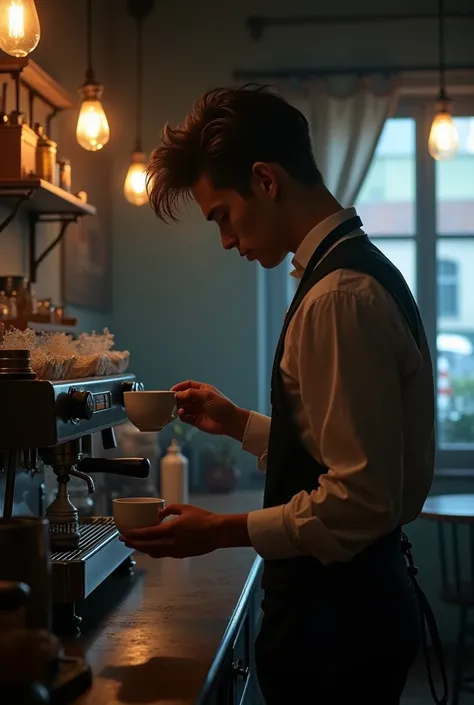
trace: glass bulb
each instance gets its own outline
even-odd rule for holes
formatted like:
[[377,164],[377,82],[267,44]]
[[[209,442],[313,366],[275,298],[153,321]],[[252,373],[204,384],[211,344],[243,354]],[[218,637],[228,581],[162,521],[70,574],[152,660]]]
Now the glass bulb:
[[132,162],[129,167],[124,184],[124,195],[127,201],[133,205],[140,206],[148,202],[148,196],[146,188],[146,154],[142,152],[134,152],[132,156]]
[[448,160],[452,158],[456,155],[458,147],[458,133],[451,114],[444,108],[435,115],[430,132],[428,146],[429,152],[434,159],[439,160]]
[[34,0],[0,0],[0,49],[12,56],[17,57],[25,57],[35,49],[39,42],[40,38],[40,24]]
[[85,98],[82,102],[78,119],[76,131],[77,140],[80,146],[89,151],[97,151],[103,148],[109,140],[110,136],[110,130],[106,115],[102,104],[99,99],[91,99]]

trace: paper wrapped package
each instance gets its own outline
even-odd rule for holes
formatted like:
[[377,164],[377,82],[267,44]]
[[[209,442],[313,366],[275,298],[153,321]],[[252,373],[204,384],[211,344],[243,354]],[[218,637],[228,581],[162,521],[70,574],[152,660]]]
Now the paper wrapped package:
[[0,348],[30,350],[31,366],[39,379],[54,380],[78,379],[89,377],[106,376],[123,373],[128,368],[130,355],[128,351],[113,351],[114,337],[107,328],[99,335],[95,331],[90,334],[83,333],[76,340],[66,333],[45,333],[38,337],[34,330],[28,329],[22,331],[12,328],[4,333]]

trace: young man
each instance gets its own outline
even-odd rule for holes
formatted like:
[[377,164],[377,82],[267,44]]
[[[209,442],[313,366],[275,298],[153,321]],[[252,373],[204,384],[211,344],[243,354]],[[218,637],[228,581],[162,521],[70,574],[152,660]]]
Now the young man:
[[417,307],[400,272],[368,241],[354,208],[343,209],[325,186],[312,154],[308,125],[303,115],[280,97],[259,87],[213,89],[199,98],[181,126],[164,128],[160,146],[154,150],[147,175],[151,203],[160,219],[176,219],[179,199],[193,196],[206,219],[217,224],[224,249],[237,248],[240,254],[268,269],[279,265],[291,251],[299,288],[285,320],[272,375],[272,418],[239,408],[211,386],[191,381],[176,385],[181,419],[208,433],[225,434],[241,441],[267,471],[264,509],[244,515],[216,515],[191,506],[170,506],[162,513],[179,515],[174,521],[134,533],[124,539],[130,545],[155,557],[199,555],[221,547],[253,545],[264,560],[264,617],[256,648],[259,682],[268,705],[300,703],[386,705],[398,704],[408,671],[419,648],[419,614],[401,550],[401,527],[417,518],[432,483],[434,456],[434,397],[431,358]]

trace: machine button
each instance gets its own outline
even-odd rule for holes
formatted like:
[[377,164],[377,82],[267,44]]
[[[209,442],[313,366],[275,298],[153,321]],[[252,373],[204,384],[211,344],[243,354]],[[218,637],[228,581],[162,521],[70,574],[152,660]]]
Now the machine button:
[[70,420],[90,420],[94,414],[95,408],[93,395],[88,391],[70,390],[67,403],[67,414]]

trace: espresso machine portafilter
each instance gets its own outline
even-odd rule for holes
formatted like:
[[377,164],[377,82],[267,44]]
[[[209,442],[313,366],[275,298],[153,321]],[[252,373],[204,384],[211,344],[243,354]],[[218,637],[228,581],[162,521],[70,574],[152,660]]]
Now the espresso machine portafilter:
[[42,468],[55,474],[58,489],[55,497],[48,507],[39,507],[38,514],[48,518],[52,569],[52,595],[55,630],[59,632],[77,629],[80,620],[75,613],[75,604],[85,598],[104,580],[119,568],[130,569],[132,551],[118,540],[118,532],[111,517],[80,517],[68,493],[68,483],[72,477],[84,480],[91,494],[94,490],[93,473],[108,473],[139,478],[148,478],[150,463],[146,458],[91,458],[92,435],[100,432],[105,450],[117,447],[113,428],[127,420],[124,404],[124,392],[143,388],[131,374],[73,380],[50,381],[37,379],[31,368],[29,351],[0,349],[0,468],[4,468],[4,490],[3,519],[11,517],[22,498],[15,495],[15,482],[24,474],[35,475]]

